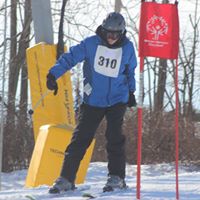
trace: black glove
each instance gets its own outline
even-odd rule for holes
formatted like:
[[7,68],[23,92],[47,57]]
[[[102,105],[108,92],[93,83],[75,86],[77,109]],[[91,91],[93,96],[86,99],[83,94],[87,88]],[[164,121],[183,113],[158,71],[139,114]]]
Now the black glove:
[[137,105],[137,104],[134,93],[133,92],[129,92],[129,98],[128,103],[128,107],[136,107]]
[[58,91],[58,87],[55,76],[50,73],[48,73],[47,78],[47,80],[46,85],[49,90],[54,90],[54,95],[56,95]]

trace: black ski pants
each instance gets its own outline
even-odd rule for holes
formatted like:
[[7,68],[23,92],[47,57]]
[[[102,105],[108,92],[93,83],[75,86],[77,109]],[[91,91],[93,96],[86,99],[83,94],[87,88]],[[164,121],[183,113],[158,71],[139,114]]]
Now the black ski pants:
[[107,121],[107,127],[105,135],[107,141],[106,146],[108,157],[108,174],[120,176],[121,178],[125,178],[125,137],[122,133],[122,129],[123,119],[126,109],[126,104],[119,103],[113,106],[104,108],[95,107],[84,104],[81,105],[79,117],[79,121],[75,129],[70,143],[67,147],[65,153],[63,164],[61,171],[61,175],[67,179],[71,182],[75,181],[77,171],[79,167],[81,161],[87,149],[91,143],[94,137],[96,131],[98,127],[104,116]]

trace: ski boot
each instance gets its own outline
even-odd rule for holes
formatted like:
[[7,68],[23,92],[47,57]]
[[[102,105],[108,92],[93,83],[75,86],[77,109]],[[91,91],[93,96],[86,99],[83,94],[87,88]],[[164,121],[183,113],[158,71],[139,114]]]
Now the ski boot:
[[66,191],[73,190],[75,189],[75,185],[74,184],[70,182],[66,179],[63,177],[59,177],[54,183],[52,187],[49,188],[49,193],[52,194],[58,193]]
[[120,178],[119,176],[113,175],[109,175],[107,182],[104,187],[103,190],[103,192],[107,192],[114,191],[116,189],[126,189],[127,187],[127,186],[124,179]]

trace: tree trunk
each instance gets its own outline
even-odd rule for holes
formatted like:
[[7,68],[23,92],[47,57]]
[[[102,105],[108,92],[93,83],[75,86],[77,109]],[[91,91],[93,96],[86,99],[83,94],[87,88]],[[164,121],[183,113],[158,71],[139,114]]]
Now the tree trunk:
[[162,111],[164,102],[164,96],[166,84],[167,65],[167,60],[161,59],[160,59],[159,64],[158,81],[157,87],[157,91],[155,95],[154,106],[154,110],[157,111]]
[[[20,98],[19,111],[18,126],[17,130],[18,138],[20,138],[19,143],[20,149],[21,159],[19,159],[20,165],[21,168],[25,168],[27,163],[24,161],[30,158],[30,152],[32,149],[33,142],[29,139],[33,135],[31,130],[28,124],[27,112],[28,98],[28,82],[27,65],[25,61],[26,55],[26,50],[29,46],[30,27],[31,17],[31,2],[30,0],[26,0],[25,2],[24,19],[24,25],[21,39],[19,45],[18,58],[21,70],[21,79]],[[31,148],[28,147],[31,146]]]
[[[164,103],[164,96],[166,84],[167,67],[167,60],[161,59],[159,61],[159,66],[158,79],[157,90],[155,94],[154,105],[154,111],[158,112],[162,112]],[[169,3],[169,1],[167,0],[163,0],[162,3]]]
[[14,75],[13,70],[15,68],[16,64],[15,60],[16,56],[17,41],[16,37],[17,29],[17,19],[16,15],[17,7],[17,2],[18,1],[15,0],[11,1],[11,12],[10,31],[10,35],[11,39],[10,46],[10,57],[9,72],[8,91],[8,105],[7,110],[6,125],[4,130],[5,134],[4,135],[4,139],[3,144],[4,142],[3,167],[3,171],[7,171],[11,170],[11,167],[10,160],[12,160],[11,155],[13,151],[11,150],[14,148],[12,143],[15,127],[15,114],[14,116],[15,110],[15,96],[13,84]]
[[[9,68],[9,74],[8,97],[8,102],[7,117],[5,131],[5,140],[4,144],[6,148],[5,147],[3,162],[3,171],[10,171],[14,169],[19,168],[21,160],[23,159],[22,152],[24,152],[23,144],[24,140],[23,136],[26,134],[27,128],[27,114],[26,116],[27,108],[27,68],[25,62],[26,53],[26,49],[29,43],[30,27],[31,19],[30,4],[30,0],[25,0],[25,7],[24,11],[25,13],[24,17],[24,21],[21,34],[18,43],[18,49],[16,48],[17,46],[16,28],[17,24],[16,13],[17,1],[11,1],[11,12],[15,12],[11,14],[11,36],[12,40],[11,45],[11,50],[12,54],[10,54],[10,60],[11,60]],[[19,112],[16,111],[16,97],[17,87],[19,79],[20,70],[21,68],[21,88],[20,101]]]

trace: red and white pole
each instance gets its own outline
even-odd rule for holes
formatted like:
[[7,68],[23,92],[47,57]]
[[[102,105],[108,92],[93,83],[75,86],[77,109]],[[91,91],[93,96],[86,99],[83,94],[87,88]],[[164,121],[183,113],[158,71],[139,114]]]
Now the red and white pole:
[[179,200],[179,185],[178,172],[178,168],[179,164],[178,166],[179,156],[179,103],[178,86],[178,59],[176,59],[175,77],[175,92],[176,102],[175,119],[175,154],[176,176],[176,200]]
[[141,180],[141,168],[142,150],[142,113],[143,101],[143,97],[144,79],[143,71],[144,67],[144,57],[140,57],[140,69],[139,86],[139,91],[138,108],[138,136],[137,157],[137,192],[136,196],[137,200],[140,200],[140,196]]

